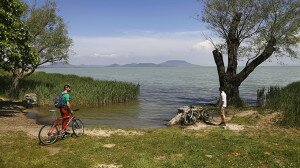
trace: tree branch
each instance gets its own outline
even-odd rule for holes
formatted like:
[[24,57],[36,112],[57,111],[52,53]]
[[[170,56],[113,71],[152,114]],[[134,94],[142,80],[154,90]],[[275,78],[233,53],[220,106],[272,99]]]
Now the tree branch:
[[273,37],[269,40],[267,45],[263,52],[244,68],[237,76],[240,81],[241,82],[245,80],[254,69],[266,60],[272,55],[275,50],[274,45],[275,47],[276,41],[277,40]]
[[236,31],[237,33],[238,26],[240,22],[241,16],[242,18],[242,13],[235,13],[230,24],[230,27],[228,35],[228,39],[226,39],[227,44],[228,56],[228,64],[227,73],[234,75],[236,74],[237,64],[237,51],[240,44],[240,42],[239,40]]

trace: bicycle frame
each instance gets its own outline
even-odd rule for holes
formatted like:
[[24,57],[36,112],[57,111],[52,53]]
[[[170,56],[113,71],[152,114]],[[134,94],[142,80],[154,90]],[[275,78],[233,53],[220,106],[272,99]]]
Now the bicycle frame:
[[51,113],[52,111],[55,119],[53,121],[52,127],[53,125],[53,127],[56,126],[58,127],[59,131],[61,131],[67,128],[62,128],[59,121],[63,121],[65,119],[69,119],[67,123],[66,127],[68,127],[70,123],[75,117],[71,112],[70,115],[63,117],[58,118],[56,114],[56,110],[50,110]]

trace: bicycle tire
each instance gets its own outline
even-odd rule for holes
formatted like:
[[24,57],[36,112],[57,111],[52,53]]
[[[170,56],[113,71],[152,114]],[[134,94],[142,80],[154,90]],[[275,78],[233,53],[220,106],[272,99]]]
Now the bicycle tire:
[[211,125],[216,125],[220,124],[222,120],[221,121],[221,116],[219,112],[220,111],[212,110],[204,110],[202,114],[202,118],[205,123]]
[[49,125],[44,125],[40,130],[38,136],[40,144],[41,143],[45,145],[49,145],[54,143],[58,140],[59,134],[59,130],[57,126]]
[[84,134],[84,126],[83,122],[79,119],[74,119],[72,123],[72,126],[73,134],[78,137]]

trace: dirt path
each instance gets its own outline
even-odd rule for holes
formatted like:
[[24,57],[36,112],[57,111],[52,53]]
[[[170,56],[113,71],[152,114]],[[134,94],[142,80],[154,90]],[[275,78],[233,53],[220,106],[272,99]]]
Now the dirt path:
[[[245,117],[254,116],[256,115],[261,116],[259,121],[258,121],[256,125],[259,126],[267,126],[272,123],[271,121],[279,115],[278,113],[274,113],[263,116],[259,115],[257,111],[255,110],[248,110],[244,111],[239,111],[238,113],[227,116],[226,120],[229,122],[224,126],[222,128],[233,131],[237,132],[242,131],[245,129],[245,125],[230,123],[230,121],[234,115],[234,117],[240,117],[242,118]],[[217,127],[219,126],[208,125],[204,123],[200,122],[190,126],[186,126],[185,129],[192,130],[210,129],[211,128]]]
[[23,131],[27,133],[28,135],[32,137],[33,136],[37,137],[39,129],[40,129],[41,125],[38,125],[34,119],[30,119],[25,116],[25,113],[14,111],[0,111],[0,131],[8,132],[9,131]]

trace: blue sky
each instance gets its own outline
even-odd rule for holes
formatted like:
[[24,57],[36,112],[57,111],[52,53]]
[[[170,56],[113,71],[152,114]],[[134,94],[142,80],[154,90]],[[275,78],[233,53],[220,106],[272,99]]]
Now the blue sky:
[[[115,63],[121,64],[147,62],[159,63],[169,60],[184,60],[198,65],[215,66],[214,61],[211,53],[213,49],[210,43],[204,38],[203,33],[208,36],[212,35],[203,23],[195,19],[196,15],[201,13],[202,8],[201,3],[196,0],[57,0],[58,14],[62,16],[68,27],[68,32],[74,43],[72,47],[72,53],[69,60],[71,64],[109,65]],[[31,3],[35,0],[23,0]],[[43,0],[38,0],[38,2],[43,2]]]
[[202,25],[193,18],[197,12],[200,13],[201,9],[201,4],[195,0],[57,0],[59,11],[59,14],[63,16],[66,22],[70,25],[69,29],[72,36],[116,36],[123,35],[127,32],[140,31],[169,32],[188,31],[195,31],[203,29]]

